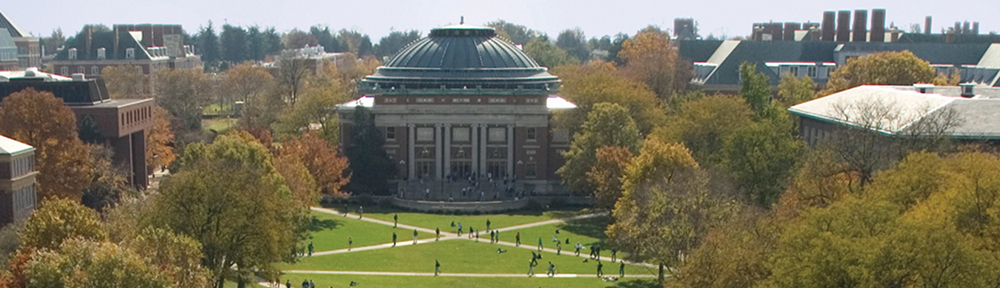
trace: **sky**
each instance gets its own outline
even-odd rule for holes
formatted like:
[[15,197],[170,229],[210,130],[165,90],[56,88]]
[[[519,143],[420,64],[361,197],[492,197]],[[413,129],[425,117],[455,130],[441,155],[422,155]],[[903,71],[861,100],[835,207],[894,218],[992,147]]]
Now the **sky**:
[[656,1],[614,0],[610,1],[570,0],[531,1],[527,0],[461,1],[434,0],[430,1],[380,0],[353,1],[305,0],[173,0],[166,1],[64,0],[30,1],[3,0],[0,10],[22,29],[35,35],[48,36],[55,28],[61,28],[66,36],[74,35],[84,24],[181,24],[188,33],[194,34],[210,20],[218,27],[225,23],[233,25],[271,27],[283,32],[296,28],[304,30],[318,24],[327,26],[334,30],[347,29],[369,34],[375,42],[392,31],[420,30],[424,35],[432,28],[457,23],[462,15],[468,24],[481,25],[494,20],[501,19],[555,36],[562,30],[578,27],[583,30],[588,38],[624,32],[631,35],[651,23],[665,29],[673,29],[673,18],[695,18],[702,36],[714,35],[743,36],[750,34],[754,22],[821,22],[823,11],[883,8],[887,10],[886,25],[892,22],[906,31],[911,23],[923,24],[925,16],[933,16],[933,32],[940,32],[942,27],[953,26],[955,21],[980,21],[980,32],[1000,31],[1000,7],[995,0],[968,0],[959,2],[922,0],[873,1],[869,0],[815,1],[810,0],[786,1],[765,0],[747,1],[742,0]]

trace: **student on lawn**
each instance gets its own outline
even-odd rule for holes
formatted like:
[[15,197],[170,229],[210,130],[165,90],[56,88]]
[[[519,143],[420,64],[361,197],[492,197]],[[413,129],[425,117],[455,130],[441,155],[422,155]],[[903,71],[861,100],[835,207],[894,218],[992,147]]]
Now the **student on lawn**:
[[599,245],[595,244],[595,251],[594,251],[596,259],[599,260],[600,260],[601,254],[600,256],[600,251],[601,249]]
[[358,218],[359,220],[362,219],[363,215],[363,206],[359,206],[359,211],[358,209],[359,214],[359,218]]
[[490,233],[490,237],[491,237],[490,241],[492,242],[490,242],[491,244],[494,243],[494,238],[495,234],[494,231],[491,230]]
[[302,288],[310,288],[308,280],[304,279],[302,283]]
[[479,242],[479,239],[480,235],[478,230],[477,232],[476,230],[475,235],[476,242]]
[[314,246],[312,241],[310,241],[307,247],[308,251],[308,256],[311,256],[313,254],[314,250]]
[[345,218],[348,214],[348,206],[345,202],[343,211],[343,215]]
[[581,244],[578,242],[577,241],[575,248],[575,255],[578,256],[580,255],[580,251],[582,248]]
[[436,258],[435,263],[435,269],[434,276],[438,276],[440,272],[440,264],[438,260]]
[[616,255],[617,251],[616,248],[611,248],[611,261],[614,262],[616,261]]
[[488,218],[486,221],[486,226],[488,231],[491,231],[490,227],[491,223],[491,222]]
[[[535,264],[534,263],[534,258],[529,264],[528,277],[530,277],[534,276],[533,268]],[[304,287],[307,288],[309,287]]]
[[502,247],[498,247],[497,252],[498,254],[507,252],[507,250],[504,250],[500,248]]
[[348,250],[349,252],[352,248],[353,244],[353,238],[351,237],[349,237],[349,246]]
[[623,278],[624,276],[625,264],[623,260],[620,265],[619,272],[621,277]]
[[551,260],[549,263],[547,274],[549,277],[553,277],[555,274],[555,268],[554,264],[551,263]]
[[392,247],[395,247],[396,245],[397,238],[397,234],[394,232],[393,231],[392,238],[392,243],[393,241]]
[[438,241],[440,238],[440,229],[438,228],[435,229],[436,235],[436,240],[434,241]]
[[538,251],[542,251],[543,249],[543,244],[542,239],[540,236],[538,239]]
[[597,277],[599,278],[603,276],[603,270],[602,272],[603,266],[603,264],[599,261],[598,260],[597,271]]
[[458,231],[457,235],[460,236],[462,236],[462,232],[463,228],[462,224],[459,221],[458,226]]
[[515,237],[516,239],[516,248],[517,246],[518,248],[521,243],[520,239],[521,237],[520,238],[520,234],[521,233],[517,232]]
[[286,288],[291,288],[290,279],[286,279]]
[[557,242],[557,255],[561,255],[561,242]]
[[413,231],[413,244],[417,244],[417,240],[418,232],[415,228]]
[[398,214],[394,214],[394,218],[393,216],[394,222],[394,228],[396,228],[398,223]]

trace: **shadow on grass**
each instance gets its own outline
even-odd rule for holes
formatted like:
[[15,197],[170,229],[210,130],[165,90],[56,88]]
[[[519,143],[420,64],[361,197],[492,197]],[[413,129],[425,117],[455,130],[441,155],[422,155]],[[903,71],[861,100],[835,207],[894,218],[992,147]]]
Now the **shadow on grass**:
[[606,238],[605,230],[610,220],[610,216],[602,216],[580,220],[570,221],[566,223],[558,225],[559,229],[569,232],[598,239],[600,240],[595,243],[580,243],[583,245],[588,247],[593,244],[598,244],[606,249],[609,247],[605,242]]
[[[430,213],[418,212],[400,208],[375,205],[364,206],[364,212],[376,214],[403,213],[420,213],[425,214],[470,216],[479,215],[497,215],[520,216],[540,216],[549,213],[555,219],[566,218],[596,212],[588,208],[579,208],[564,210],[559,210],[555,209],[549,210],[527,209],[513,211],[494,213],[485,213],[481,214],[475,213]],[[346,205],[343,203],[321,203],[321,207],[342,211],[346,208],[350,213],[358,213],[360,204],[352,203]]]
[[340,222],[330,219],[319,219],[315,217],[312,217],[311,222],[309,227],[309,231],[313,232],[317,232],[325,230],[331,230],[344,225],[344,223]]
[[655,279],[634,279],[632,280],[623,280],[619,281],[613,285],[607,286],[605,288],[648,288],[661,287]]

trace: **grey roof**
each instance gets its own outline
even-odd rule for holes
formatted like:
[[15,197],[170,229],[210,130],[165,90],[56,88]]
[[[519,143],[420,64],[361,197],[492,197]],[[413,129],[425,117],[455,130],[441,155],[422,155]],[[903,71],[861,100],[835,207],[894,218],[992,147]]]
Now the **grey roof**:
[[35,149],[34,147],[7,137],[0,135],[0,155],[10,155],[21,154],[19,153],[34,151]]
[[22,30],[15,24],[0,10],[0,28],[4,28],[8,29],[5,32],[12,37],[31,37],[31,34],[26,33]]
[[[769,69],[765,69],[766,62],[834,62],[833,52],[839,43],[833,42],[808,41],[804,42],[783,41],[681,41],[680,48],[681,57],[690,57],[695,62],[712,62],[718,65],[709,78],[705,79],[704,84],[713,84],[734,85],[740,83],[739,67],[744,61],[757,65],[757,71],[765,74],[771,78],[772,85],[777,85],[780,80],[780,76]],[[703,49],[713,49],[717,49],[707,58],[704,56],[708,53]],[[719,42],[717,46],[715,43],[698,43],[701,42]]]
[[980,62],[980,61],[991,44],[986,43],[901,43],[847,42],[837,50],[841,52],[848,51],[879,52],[890,51],[902,51],[907,50],[912,52],[916,56],[932,64],[974,65]]
[[[69,40],[65,44],[65,48],[59,51],[53,60],[60,61],[69,61],[69,51],[72,47],[77,49],[77,56],[76,60],[98,60],[98,48],[106,48],[106,60],[124,60],[126,55],[125,51],[129,48],[135,48],[135,53],[134,58],[129,60],[149,60],[151,57],[144,46],[126,29],[118,30],[117,36],[114,31],[91,32],[91,50],[88,52],[83,32]],[[115,51],[115,38],[118,38],[118,47]]]
[[[954,138],[1000,139],[1000,100],[1000,89],[980,86],[975,88],[976,97],[968,98],[961,97],[959,87],[952,86],[944,87],[934,87],[927,93],[918,93],[913,86],[894,86],[864,85],[836,93],[791,107],[789,111],[794,114],[826,122],[847,125],[859,125],[863,122],[879,128],[883,133],[894,134],[906,131],[913,124],[924,119],[934,119],[941,113],[953,113],[957,116],[949,132]],[[873,113],[865,113],[866,108],[889,109],[898,113],[887,113],[891,117],[871,119]]]
[[540,66],[512,42],[497,36],[493,28],[465,25],[455,25],[433,29],[427,38],[420,39],[403,49],[371,75],[365,77],[359,85],[359,90],[368,93],[393,94],[408,94],[417,90],[436,90],[438,94],[467,93],[469,88],[485,94],[494,93],[535,94],[548,94],[557,90],[559,81],[557,77],[547,72],[547,68]]

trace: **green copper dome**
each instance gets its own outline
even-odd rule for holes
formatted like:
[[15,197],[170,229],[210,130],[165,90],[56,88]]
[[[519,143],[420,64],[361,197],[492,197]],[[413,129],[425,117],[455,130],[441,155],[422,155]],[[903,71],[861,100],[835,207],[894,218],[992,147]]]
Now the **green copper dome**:
[[378,68],[374,74],[365,77],[358,86],[363,93],[384,94],[497,94],[520,95],[546,95],[552,93],[557,89],[559,81],[557,77],[547,72],[547,68],[540,66],[513,43],[497,36],[493,28],[464,25],[455,25],[432,29],[429,37],[418,40],[404,48],[384,65]]

